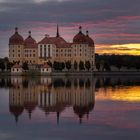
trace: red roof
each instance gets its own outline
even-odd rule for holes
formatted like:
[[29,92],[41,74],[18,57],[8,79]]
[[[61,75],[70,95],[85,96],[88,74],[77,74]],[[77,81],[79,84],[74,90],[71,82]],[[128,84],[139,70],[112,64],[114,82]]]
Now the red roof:
[[79,33],[78,34],[74,36],[73,41],[73,43],[80,44],[88,44],[86,36],[82,33],[82,27],[80,25],[79,29]]
[[23,45],[24,44],[24,40],[22,36],[18,33],[18,29],[16,27],[14,35],[11,36],[9,40],[9,45]]
[[45,64],[40,67],[42,68],[49,68],[51,67],[47,64]]
[[86,38],[89,45],[92,46],[93,45],[94,47],[94,42],[92,38],[90,38],[87,34]]
[[20,65],[16,64],[11,68],[22,68]]
[[26,38],[24,42],[25,48],[37,48],[37,44],[35,40],[35,38],[34,40],[31,36],[31,32],[29,32],[29,36]]
[[67,42],[61,37],[45,37],[45,38],[41,40],[38,44],[53,44],[57,46],[55,47],[63,48],[67,47],[71,47],[71,44]]

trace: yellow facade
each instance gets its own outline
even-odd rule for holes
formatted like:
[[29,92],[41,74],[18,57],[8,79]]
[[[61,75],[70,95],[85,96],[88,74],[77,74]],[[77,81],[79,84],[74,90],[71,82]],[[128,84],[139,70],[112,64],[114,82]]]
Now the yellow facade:
[[24,62],[27,62],[29,64],[37,64],[38,63],[38,59],[37,48],[24,48]]

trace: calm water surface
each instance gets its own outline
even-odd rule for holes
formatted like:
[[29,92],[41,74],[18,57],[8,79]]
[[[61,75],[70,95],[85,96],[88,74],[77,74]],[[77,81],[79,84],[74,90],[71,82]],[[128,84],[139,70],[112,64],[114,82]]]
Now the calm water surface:
[[24,78],[26,77],[10,77],[6,78],[0,78],[0,140],[69,140],[119,140],[125,140],[123,139],[132,140],[140,140],[140,78],[134,77],[126,78],[109,78],[87,77],[64,78],[52,77]]

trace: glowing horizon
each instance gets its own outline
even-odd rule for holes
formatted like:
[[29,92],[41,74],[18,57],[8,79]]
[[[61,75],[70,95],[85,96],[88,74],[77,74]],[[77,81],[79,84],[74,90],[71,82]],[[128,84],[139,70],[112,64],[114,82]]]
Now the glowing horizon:
[[116,45],[118,44],[114,45],[106,45],[102,44],[96,45],[96,53],[99,54],[109,54],[124,55],[136,55],[136,56],[140,55],[140,44],[136,44],[132,43],[134,44],[124,44]]

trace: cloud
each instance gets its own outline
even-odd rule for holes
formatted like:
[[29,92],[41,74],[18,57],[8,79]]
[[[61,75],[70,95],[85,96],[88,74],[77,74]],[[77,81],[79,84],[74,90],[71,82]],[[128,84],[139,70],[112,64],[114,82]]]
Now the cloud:
[[[4,35],[7,39],[3,45],[4,40],[0,39],[0,50],[3,46],[7,47],[8,41],[7,37],[12,34],[12,30],[15,26],[19,26],[21,30],[23,35],[26,34],[27,30],[33,30],[36,39],[40,39],[43,34],[49,30],[49,34],[55,34],[55,26],[58,22],[62,28],[66,30],[61,30],[63,37],[70,41],[72,40],[73,36],[77,33],[77,29],[79,25],[83,25],[83,32],[88,29],[92,38],[94,39],[96,44],[119,44],[136,43],[140,43],[140,32],[139,28],[140,22],[140,0],[106,0],[108,1],[100,0],[58,0],[23,0],[25,1],[19,0],[0,0],[0,17],[1,21],[0,26],[0,33],[1,31],[0,37]],[[39,30],[40,29],[46,29],[44,30]]]

